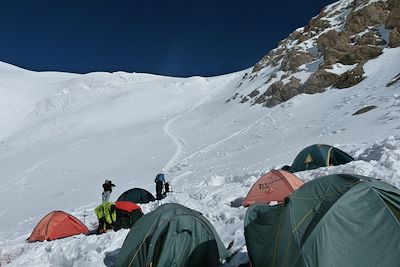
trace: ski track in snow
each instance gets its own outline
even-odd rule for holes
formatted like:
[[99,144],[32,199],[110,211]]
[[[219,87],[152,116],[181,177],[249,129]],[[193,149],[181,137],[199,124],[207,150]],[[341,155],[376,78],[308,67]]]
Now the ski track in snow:
[[200,100],[197,104],[188,110],[183,113],[179,114],[176,116],[167,121],[163,129],[164,134],[166,135],[172,140],[176,147],[176,151],[175,152],[171,158],[162,169],[163,172],[167,172],[178,163],[178,159],[185,153],[186,149],[186,144],[184,140],[180,137],[174,134],[172,130],[171,129],[171,125],[177,120],[187,115],[192,112],[197,108],[202,105],[219,91],[219,89],[223,87],[224,83],[222,82],[220,85],[215,88],[215,91],[209,94],[205,97]]
[[167,121],[163,129],[163,132],[172,140],[176,147],[176,150],[172,157],[162,169],[162,171],[166,172],[175,164],[176,164],[177,159],[184,153],[186,149],[186,145],[183,139],[179,137],[178,137],[172,132],[171,128],[171,124],[178,119],[186,114],[187,114],[192,111],[198,106],[202,104],[203,103],[199,103],[199,104],[182,114],[180,114]]
[[[264,115],[258,119],[254,122],[243,128],[222,139],[203,148],[195,152],[179,161],[178,163],[183,163],[199,155],[203,155],[203,154],[207,153],[218,146],[228,141],[245,133],[257,125],[266,118],[272,118],[271,113],[272,112],[268,112],[268,113]],[[275,119],[273,119],[274,123],[278,124]]]

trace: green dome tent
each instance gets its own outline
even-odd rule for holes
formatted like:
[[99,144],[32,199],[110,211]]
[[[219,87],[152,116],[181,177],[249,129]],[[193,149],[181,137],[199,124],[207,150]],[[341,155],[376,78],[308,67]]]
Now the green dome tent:
[[117,201],[129,201],[135,203],[145,204],[156,200],[154,196],[151,193],[144,189],[140,188],[133,188],[128,190],[121,194]]
[[296,191],[282,204],[271,207],[265,204],[257,204],[249,207],[245,219],[245,238],[250,260],[253,267],[278,266],[302,267],[307,266],[374,266],[387,267],[399,265],[400,245],[400,190],[376,179],[357,175],[339,174],[318,178],[304,185]]
[[348,163],[354,160],[351,156],[337,148],[333,147],[329,145],[319,144],[315,144],[304,149],[298,154],[290,168],[291,173],[302,171],[316,169],[320,167],[335,166]]
[[183,266],[187,267],[206,266],[219,266],[221,260],[225,259],[228,255],[226,250],[223,244],[212,225],[198,212],[174,203],[168,203],[145,215],[132,227],[123,244],[117,258],[116,267],[138,266],[143,267],[173,267]]

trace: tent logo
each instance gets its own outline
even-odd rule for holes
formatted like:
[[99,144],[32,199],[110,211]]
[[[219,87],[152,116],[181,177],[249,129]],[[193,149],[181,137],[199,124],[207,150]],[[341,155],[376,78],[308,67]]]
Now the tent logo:
[[272,188],[271,188],[273,184],[274,183],[278,181],[283,180],[282,178],[277,178],[279,179],[273,180],[270,182],[264,183],[260,183],[259,186],[259,190],[266,190],[271,191]]
[[311,155],[312,154],[308,154],[304,162],[306,164],[308,164],[314,161]]

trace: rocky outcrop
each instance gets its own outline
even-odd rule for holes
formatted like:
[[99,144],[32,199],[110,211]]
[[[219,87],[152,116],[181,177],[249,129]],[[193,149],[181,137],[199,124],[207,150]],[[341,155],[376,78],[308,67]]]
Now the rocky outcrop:
[[390,34],[388,46],[392,48],[399,47],[400,45],[400,27],[392,30]]
[[333,84],[335,88],[341,89],[348,88],[353,86],[364,80],[364,70],[362,64],[358,64],[355,68],[351,70],[346,72],[338,77],[335,83]]
[[389,87],[393,85],[398,82],[400,82],[400,73],[394,77],[387,83],[386,87]]
[[290,51],[286,54],[284,56],[282,59],[281,68],[284,71],[297,72],[299,67],[302,65],[312,62],[314,59],[311,55],[305,52],[301,51],[295,51]]
[[385,28],[389,29],[393,29],[397,27],[400,27],[400,5],[398,2],[397,7],[396,7],[392,9],[385,22]]
[[[373,27],[381,25],[386,19],[389,15],[390,11],[388,10],[386,2],[375,2],[377,3],[370,4],[350,14],[347,18],[345,25],[345,30],[351,34],[359,33],[363,31],[368,27]],[[355,4],[358,2],[354,2]]]
[[360,109],[351,115],[353,116],[362,114],[370,111],[377,108],[377,106],[373,105],[369,106],[367,106]]
[[360,37],[357,35],[352,39],[352,43],[353,42],[357,45],[371,45],[376,46],[385,45],[386,43],[377,33],[373,31],[369,31],[369,32],[365,34]]
[[328,72],[324,70],[318,70],[310,76],[306,82],[304,84],[302,90],[305,93],[310,94],[319,93],[324,91],[326,87],[328,87],[332,85],[337,81],[338,77],[338,75]]
[[257,90],[255,90],[251,92],[248,96],[249,98],[253,98],[260,94],[261,93]]
[[351,65],[362,62],[370,60],[375,58],[382,54],[382,48],[374,46],[364,45],[360,45],[362,46],[356,46],[352,48],[349,52],[344,54],[342,58],[341,58],[336,62],[338,62],[345,65]]
[[362,64],[358,64],[355,68],[340,75],[335,74],[324,70],[319,70],[311,75],[308,80],[304,83],[302,91],[307,94],[311,94],[323,92],[328,86],[333,86],[339,89],[349,88],[357,84],[362,81],[365,77],[363,76],[364,72]]
[[322,52],[322,53],[328,49],[332,49],[340,51],[347,51],[351,48],[350,39],[350,35],[346,32],[339,32],[335,30],[331,30],[326,33],[320,36],[316,41],[318,50]]
[[376,44],[378,40],[377,36],[373,33],[363,38],[360,38],[360,45],[354,46],[351,41],[349,33],[345,32],[339,32],[332,30],[321,36],[317,39],[317,47],[324,57],[324,66],[328,66],[338,62],[346,65],[350,65],[358,63],[367,60],[375,58],[382,53],[382,49],[375,46],[370,45],[374,43]]
[[345,32],[339,32],[332,30],[324,34],[319,37],[316,41],[318,50],[321,52],[324,57],[324,61],[323,66],[327,66],[331,65],[335,63],[341,58],[345,56],[351,49],[351,45],[350,38],[349,34]]
[[[258,83],[250,92],[240,96],[241,102],[249,102],[253,104],[261,104],[269,107],[285,101],[300,93],[314,94],[322,92],[331,87],[340,89],[349,88],[361,82],[365,77],[363,66],[368,61],[376,58],[382,54],[384,48],[400,47],[400,0],[382,0],[378,1],[366,0],[343,0],[329,6],[321,11],[317,16],[311,19],[306,27],[298,29],[279,43],[277,48],[272,50],[255,65],[251,73],[245,77],[239,87],[244,88],[252,84],[254,77],[265,79],[262,84]],[[269,74],[259,72],[268,66]],[[389,30],[389,38],[387,39],[387,32],[383,31],[383,27]],[[349,71],[342,73],[340,68],[349,69]],[[309,77],[301,80],[295,77]]]
[[253,68],[252,73],[256,73],[257,72],[269,65],[273,66],[274,67],[278,65],[280,60],[283,58],[283,53],[282,55],[281,50],[271,50],[267,55],[263,57],[263,59],[258,62]]
[[304,28],[304,32],[319,32],[323,30],[328,28],[330,25],[329,21],[325,19],[325,17],[327,14],[323,11],[321,11],[319,15],[311,19],[307,26]]
[[278,81],[272,84],[264,94],[257,98],[254,104],[259,104],[264,103],[264,106],[271,107],[288,100],[299,93],[298,90],[300,87],[300,80],[294,77],[292,77],[286,84],[282,81]]

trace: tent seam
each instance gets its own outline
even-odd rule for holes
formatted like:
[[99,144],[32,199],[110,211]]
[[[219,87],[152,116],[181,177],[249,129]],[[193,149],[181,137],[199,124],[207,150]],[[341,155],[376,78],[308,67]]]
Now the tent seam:
[[333,205],[329,208],[321,218],[319,222],[315,227],[311,233],[309,235],[305,241],[304,240],[303,246],[305,246],[308,241],[311,237],[317,228],[319,228],[320,223],[323,221],[325,221],[326,216],[330,213],[331,213],[332,209],[336,206],[339,201],[354,188],[354,186],[358,185],[360,183],[357,183],[341,196],[337,199]]
[[377,197],[383,204],[387,209],[399,227],[400,227],[400,223],[397,219],[396,217],[392,212],[390,208],[390,207],[387,206],[385,202],[379,194],[374,190],[375,188],[369,185],[368,186],[374,193]]
[[139,248],[136,251],[136,252],[130,262],[128,266],[129,267],[130,267],[133,261],[136,257],[139,251],[143,245],[151,230],[154,225],[161,215],[162,213],[162,211],[161,211],[154,221],[149,230],[146,234],[144,238],[140,244]]

